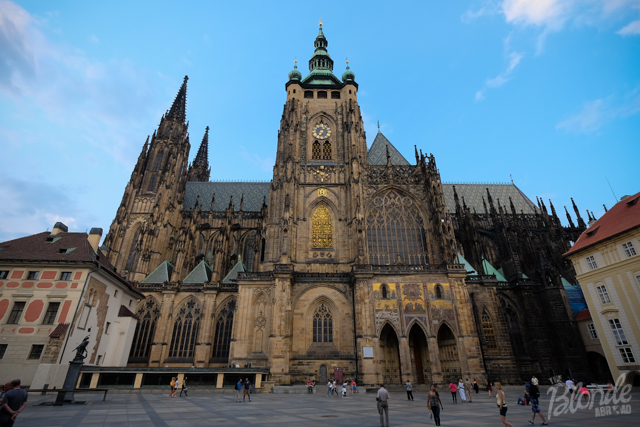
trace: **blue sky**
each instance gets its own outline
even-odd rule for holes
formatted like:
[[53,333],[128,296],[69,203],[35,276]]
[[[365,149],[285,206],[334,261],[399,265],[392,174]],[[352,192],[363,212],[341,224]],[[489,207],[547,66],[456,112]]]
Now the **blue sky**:
[[0,214],[0,241],[46,230],[60,219],[76,232],[99,226],[108,230],[145,138],[154,131],[163,112],[168,109],[185,75],[189,75],[188,112],[193,159],[206,126],[211,126],[210,153],[211,180],[270,180],[288,73],[297,57],[304,75],[321,15],[337,75],[343,73],[347,56],[360,86],[359,97],[369,145],[375,136],[377,119],[385,136],[412,162],[414,145],[435,156],[444,182],[509,182],[511,178],[533,201],[537,195],[551,200],[560,211],[574,197],[584,217],[587,208],[599,216],[615,202],[608,179],[617,197],[640,191],[640,0],[526,0],[431,2],[273,2],[70,1],[58,2],[0,0]]

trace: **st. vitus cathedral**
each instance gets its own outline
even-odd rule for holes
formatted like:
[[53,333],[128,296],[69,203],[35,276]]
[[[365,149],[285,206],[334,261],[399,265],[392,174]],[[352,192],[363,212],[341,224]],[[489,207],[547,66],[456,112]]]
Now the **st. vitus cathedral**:
[[223,367],[231,363],[269,369],[271,380],[279,384],[299,383],[311,378],[324,382],[338,372],[363,384],[397,384],[409,378],[416,383],[441,383],[464,378],[515,383],[532,375],[544,378],[569,372],[584,379],[588,374],[585,352],[562,285],[575,282],[573,269],[561,256],[586,227],[576,208],[577,226],[562,227],[553,205],[534,204],[513,184],[442,184],[434,156],[415,150],[415,164],[410,164],[380,131],[368,149],[357,95],[359,87],[348,65],[340,80],[333,72],[334,63],[327,51],[328,43],[320,27],[306,77],[295,66],[288,76],[286,99],[277,140],[276,161],[271,182],[210,182],[207,128],[194,161],[189,165],[190,140],[186,120],[187,77],[151,139],[145,143],[103,246],[114,266],[148,296],[136,307],[140,319],[130,353],[129,367]]

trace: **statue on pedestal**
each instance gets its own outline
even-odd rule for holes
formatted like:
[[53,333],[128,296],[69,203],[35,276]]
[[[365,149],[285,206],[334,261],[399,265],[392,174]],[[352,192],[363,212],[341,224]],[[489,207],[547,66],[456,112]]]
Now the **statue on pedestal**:
[[73,350],[76,351],[76,355],[73,361],[74,362],[83,362],[87,355],[88,354],[86,348],[88,346],[89,342],[89,335],[83,339],[83,341]]

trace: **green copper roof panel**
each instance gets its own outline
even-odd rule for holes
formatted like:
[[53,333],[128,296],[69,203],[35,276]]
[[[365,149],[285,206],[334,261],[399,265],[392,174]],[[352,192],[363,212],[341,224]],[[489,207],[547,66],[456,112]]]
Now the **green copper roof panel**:
[[507,281],[502,274],[491,265],[487,260],[483,258],[483,266],[485,271],[487,275],[495,275],[497,280],[506,282]]
[[170,281],[171,275],[173,271],[174,267],[172,264],[167,261],[165,261],[161,264],[151,273],[144,279],[140,282],[147,284],[161,284]]
[[238,273],[243,272],[245,271],[244,267],[241,261],[239,260],[236,264],[229,272],[221,282],[223,284],[235,284],[237,280]]
[[212,273],[213,271],[211,267],[202,260],[185,278],[181,283],[190,284],[199,284],[208,283],[211,279]]
[[467,260],[459,253],[458,254],[458,261],[459,263],[464,265],[467,272],[467,273],[472,274],[477,274],[477,272],[475,270]]

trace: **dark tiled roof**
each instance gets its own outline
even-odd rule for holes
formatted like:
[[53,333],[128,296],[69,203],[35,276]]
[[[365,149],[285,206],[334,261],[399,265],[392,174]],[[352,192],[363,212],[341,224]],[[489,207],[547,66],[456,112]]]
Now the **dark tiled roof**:
[[64,336],[69,327],[69,323],[62,323],[57,325],[55,329],[50,333],[49,337],[52,338],[58,338]]
[[387,165],[386,148],[388,146],[392,165],[410,165],[410,164],[386,137],[380,132],[378,132],[368,152],[368,161],[369,165]]
[[168,261],[164,261],[152,272],[144,279],[139,283],[152,284],[162,284],[170,281],[174,266],[170,263]]
[[[49,232],[44,232],[0,243],[0,261],[47,262],[90,263],[97,262],[106,272],[139,296],[144,297],[135,287],[116,272],[113,266],[101,251],[95,252],[88,241],[87,233],[71,232],[61,232],[52,236]],[[49,243],[47,239],[53,240]]]
[[581,235],[569,251],[564,255],[569,255],[623,232],[640,226],[640,192],[628,197],[617,203],[587,229]]
[[483,196],[487,204],[487,209],[490,209],[487,197],[487,188],[488,188],[494,203],[495,208],[498,209],[498,200],[502,206],[507,208],[507,213],[511,213],[509,201],[510,196],[518,215],[522,211],[526,214],[534,214],[537,209],[534,203],[530,200],[513,184],[453,184],[443,183],[443,189],[447,208],[450,213],[455,212],[455,203],[453,187],[454,185],[458,195],[461,207],[463,202],[463,197],[468,208],[473,212],[475,210],[479,214],[484,213]]
[[123,305],[121,305],[119,310],[118,317],[129,317],[139,320],[138,316],[135,314],[125,306]]
[[200,211],[210,211],[210,207],[212,198],[215,193],[215,202],[214,211],[225,211],[229,205],[230,197],[233,196],[233,203],[235,212],[239,210],[241,198],[244,196],[244,204],[243,208],[244,212],[257,212],[261,211],[263,201],[265,197],[268,204],[269,194],[270,182],[187,182],[186,187],[184,204],[185,210],[190,211],[194,208],[197,197],[199,196]]

